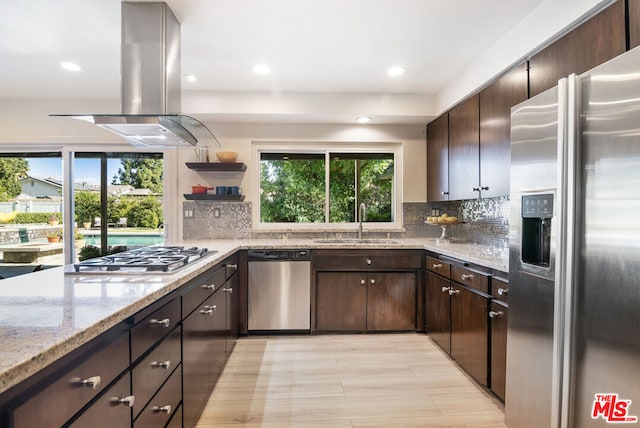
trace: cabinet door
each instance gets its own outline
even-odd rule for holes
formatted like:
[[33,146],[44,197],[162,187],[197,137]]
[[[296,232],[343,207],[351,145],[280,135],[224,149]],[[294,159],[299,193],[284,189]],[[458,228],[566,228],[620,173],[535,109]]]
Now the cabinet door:
[[239,326],[238,319],[238,292],[239,284],[238,275],[236,274],[227,280],[223,290],[226,294],[226,358],[228,359],[235,346],[236,340],[238,336],[238,330]]
[[509,182],[510,172],[510,117],[511,107],[527,99],[528,91],[527,61],[512,68],[480,93],[479,109],[480,119],[480,175],[481,197],[489,197],[508,196],[510,192]]
[[450,355],[451,351],[450,333],[451,331],[451,312],[449,291],[450,285],[450,281],[431,272],[427,273],[427,283],[425,300],[426,322],[426,330],[430,337],[435,342],[446,352]]
[[318,331],[366,331],[366,324],[367,273],[363,272],[318,272],[316,287],[316,319]]
[[483,295],[452,282],[453,293],[451,300],[451,357],[463,368],[480,384],[488,387],[488,341],[489,337],[488,312],[488,299]]
[[619,0],[602,11],[538,53],[530,59],[530,96],[532,97],[556,85],[559,79],[573,73],[580,74],[626,51],[625,18],[624,0]]
[[383,272],[369,273],[367,291],[367,331],[416,331],[416,274],[411,272],[397,273]]
[[473,199],[479,197],[479,95],[477,94],[471,98],[453,108],[449,114],[449,200]]
[[226,322],[225,309],[225,300],[226,294],[220,290],[210,297],[183,321],[183,382],[184,386],[183,395],[183,410],[185,427],[195,426],[205,406],[216,381],[220,374],[226,358],[226,339],[225,326]]
[[489,311],[491,326],[491,389],[500,399],[505,400],[506,355],[507,335],[507,325],[508,307],[502,304],[492,301],[490,313]]
[[449,117],[447,113],[427,125],[427,201],[445,201],[449,199],[449,177],[448,173],[449,155]]
[[[126,403],[126,398],[132,398],[130,391],[130,375],[127,373],[107,390],[72,423],[64,426],[76,428],[99,428],[130,427],[132,418],[131,409]],[[43,408],[38,412],[45,413],[49,408]],[[32,425],[29,427],[42,426],[53,426],[49,424],[43,425]],[[118,403],[118,399],[123,399],[123,403]]]

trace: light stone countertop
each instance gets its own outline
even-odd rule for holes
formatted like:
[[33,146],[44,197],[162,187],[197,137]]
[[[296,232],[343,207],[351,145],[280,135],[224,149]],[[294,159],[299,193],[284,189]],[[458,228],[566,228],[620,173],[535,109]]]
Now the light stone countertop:
[[337,248],[424,249],[505,272],[508,267],[508,260],[501,251],[474,244],[443,243],[433,239],[393,239],[389,242],[381,242],[362,244],[346,243],[319,243],[311,239],[247,239],[243,240],[217,240],[185,241],[179,245],[206,247],[217,252],[202,259],[175,274],[154,274],[134,275],[113,274],[97,275],[93,274],[65,275],[65,271],[73,270],[72,266],[60,267],[6,279],[0,281],[0,392],[5,391],[164,296],[240,249],[299,248]]

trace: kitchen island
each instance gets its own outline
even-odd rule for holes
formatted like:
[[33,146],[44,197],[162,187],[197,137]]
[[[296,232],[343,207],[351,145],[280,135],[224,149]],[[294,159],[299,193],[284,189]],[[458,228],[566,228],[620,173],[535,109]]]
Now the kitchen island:
[[355,248],[362,249],[406,249],[425,250],[464,260],[501,271],[507,271],[507,260],[501,251],[473,244],[463,244],[439,242],[433,239],[397,239],[387,242],[363,243],[318,242],[310,239],[292,239],[264,240],[213,240],[184,242],[179,245],[206,247],[217,252],[198,261],[175,274],[147,274],[131,276],[121,274],[99,275],[65,275],[66,271],[73,270],[72,266],[61,267],[0,281],[0,303],[2,310],[0,317],[0,344],[2,348],[0,367],[0,392],[4,392],[23,382],[28,382],[31,377],[86,344],[173,292],[240,250],[290,248],[333,249]]

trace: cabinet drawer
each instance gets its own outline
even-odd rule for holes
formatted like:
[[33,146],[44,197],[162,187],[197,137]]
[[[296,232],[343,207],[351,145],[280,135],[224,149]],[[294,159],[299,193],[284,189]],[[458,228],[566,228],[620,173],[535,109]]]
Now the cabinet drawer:
[[128,353],[129,349],[128,333],[124,333],[113,342],[95,351],[91,357],[65,373],[55,381],[13,411],[14,427],[31,427],[60,426],[75,414],[127,368],[129,361]]
[[180,349],[180,338],[181,330],[179,327],[134,368],[132,372],[133,390],[133,394],[136,398],[135,404],[133,410],[135,418],[148,401],[151,396],[153,395],[180,363],[181,356]]
[[[127,373],[111,387],[96,401],[89,407],[73,422],[65,427],[82,428],[100,428],[129,427],[131,424],[131,410],[127,403],[129,399],[133,397],[130,394],[130,374]],[[38,426],[54,426],[47,424]],[[41,409],[40,413],[47,413]]]
[[509,283],[507,279],[499,277],[491,277],[491,295],[496,299],[506,302],[508,302],[508,295]]
[[212,270],[200,276],[194,280],[195,285],[188,287],[182,297],[182,314],[183,318],[189,314],[211,295],[216,290],[224,284],[226,279],[225,274],[225,266],[217,266]]
[[319,250],[315,250],[312,257],[315,270],[357,270],[359,271],[407,269],[420,269],[422,266],[422,253],[408,250]]
[[168,303],[147,316],[134,326],[131,331],[131,357],[133,362],[145,352],[157,341],[169,333],[180,321],[180,306],[179,299],[174,299]]
[[486,293],[490,293],[489,286],[489,275],[486,273],[457,266],[451,266],[451,279],[459,283]]
[[176,370],[158,392],[151,400],[134,422],[134,428],[152,428],[163,427],[170,419],[174,411],[180,403],[182,395],[181,380],[181,370]]
[[450,264],[447,263],[435,258],[427,256],[426,261],[428,270],[438,274],[446,278],[450,278]]

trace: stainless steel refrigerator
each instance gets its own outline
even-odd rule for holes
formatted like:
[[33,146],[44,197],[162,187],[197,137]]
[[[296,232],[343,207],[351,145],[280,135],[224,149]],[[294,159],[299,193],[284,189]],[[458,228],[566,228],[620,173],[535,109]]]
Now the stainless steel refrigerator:
[[640,316],[640,49],[636,48],[582,75],[572,75],[560,80],[557,86],[512,108],[511,121],[510,283],[505,411],[509,428],[536,427],[602,427],[614,423],[640,426]]

